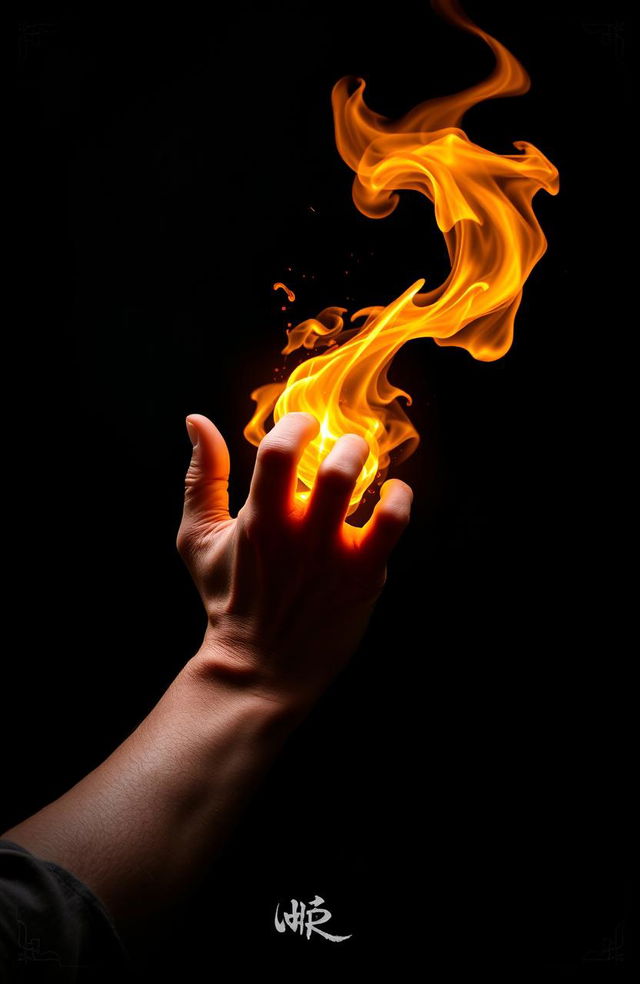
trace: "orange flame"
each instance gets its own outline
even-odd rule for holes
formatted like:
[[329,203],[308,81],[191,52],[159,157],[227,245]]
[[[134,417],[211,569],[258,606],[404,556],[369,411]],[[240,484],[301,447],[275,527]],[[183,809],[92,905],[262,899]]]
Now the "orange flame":
[[295,293],[290,289],[282,282],[277,282],[273,284],[273,290],[283,289],[287,295],[288,300],[291,302],[295,301]]
[[439,346],[464,346],[476,360],[493,361],[504,355],[512,345],[514,321],[527,277],[548,246],[533,211],[532,198],[540,188],[555,196],[559,189],[558,171],[540,151],[525,141],[513,142],[521,154],[497,155],[470,141],[459,125],[466,110],[484,99],[522,94],[531,86],[526,71],[504,46],[469,20],[454,0],[437,0],[435,7],[452,22],[483,39],[495,55],[495,69],[485,81],[455,95],[423,102],[395,122],[373,112],[363,101],[364,79],[350,76],[342,77],[332,89],[335,136],[340,155],[355,173],[352,192],[355,205],[366,217],[383,218],[395,210],[401,189],[419,191],[434,204],[436,221],[445,238],[452,269],[442,286],[420,294],[426,280],[420,278],[390,304],[359,309],[350,319],[366,318],[362,326],[344,330],[345,308],[330,307],[289,330],[284,355],[301,347],[329,349],[299,364],[285,382],[264,385],[250,394],[258,405],[243,434],[256,446],[265,434],[265,420],[273,411],[274,422],[290,411],[310,411],[320,422],[320,432],[306,449],[298,468],[298,498],[307,500],[319,465],[342,434],[359,433],[369,442],[370,454],[356,484],[348,512],[353,513],[369,485],[385,476],[393,450],[400,449],[396,461],[404,459],[416,449],[420,437],[398,401],[402,396],[410,406],[410,396],[390,383],[386,375],[396,351],[409,340],[431,336]]

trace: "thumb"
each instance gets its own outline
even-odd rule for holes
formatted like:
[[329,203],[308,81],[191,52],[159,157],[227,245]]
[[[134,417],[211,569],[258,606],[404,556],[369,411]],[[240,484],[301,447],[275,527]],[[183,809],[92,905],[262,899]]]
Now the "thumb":
[[185,421],[192,446],[192,455],[186,476],[183,516],[178,537],[178,550],[182,548],[184,542],[199,539],[214,529],[216,525],[230,518],[229,512],[228,485],[230,466],[229,452],[222,434],[208,418],[199,414],[190,414]]

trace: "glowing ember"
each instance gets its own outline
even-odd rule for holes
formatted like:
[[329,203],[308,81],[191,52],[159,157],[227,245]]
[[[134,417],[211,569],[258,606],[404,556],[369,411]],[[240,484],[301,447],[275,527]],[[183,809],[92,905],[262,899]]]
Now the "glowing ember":
[[384,218],[396,208],[399,190],[419,191],[434,203],[436,221],[445,238],[452,270],[440,287],[420,294],[426,280],[419,279],[389,305],[361,308],[350,319],[366,319],[359,327],[344,329],[345,308],[331,307],[290,329],[284,355],[301,347],[328,350],[308,359],[295,368],[285,382],[264,385],[251,394],[258,407],[243,433],[256,446],[265,434],[265,421],[273,411],[274,420],[291,411],[310,411],[321,423],[320,433],[307,448],[298,468],[298,498],[307,499],[320,463],[343,433],[360,433],[369,442],[370,454],[356,485],[349,512],[354,512],[370,484],[385,477],[392,451],[399,448],[398,461],[414,451],[420,438],[398,401],[402,396],[410,406],[410,396],[390,383],[386,375],[394,355],[408,340],[431,336],[439,346],[464,346],[476,360],[493,361],[505,354],[512,344],[514,321],[526,279],[546,249],[546,240],[532,209],[532,197],[542,188],[554,196],[559,190],[558,171],[544,155],[527,141],[514,142],[519,154],[497,155],[471,142],[459,126],[465,111],[484,99],[522,94],[531,86],[526,71],[505,47],[470,21],[453,0],[437,0],[436,7],[455,24],[485,40],[497,60],[492,74],[483,82],[455,95],[421,103],[396,122],[373,112],[363,101],[364,79],[347,76],[338,81],[331,92],[336,143],[343,160],[354,170],[353,201],[368,218]]
[[274,290],[280,289],[284,290],[287,295],[288,300],[291,302],[295,301],[295,295],[293,291],[289,289],[286,285],[280,282],[277,282],[272,285]]

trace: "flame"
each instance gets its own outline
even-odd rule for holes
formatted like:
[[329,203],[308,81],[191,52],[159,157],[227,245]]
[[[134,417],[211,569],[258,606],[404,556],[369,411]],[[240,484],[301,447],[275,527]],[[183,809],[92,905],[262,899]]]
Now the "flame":
[[295,293],[290,289],[282,282],[277,282],[272,285],[274,290],[280,289],[284,290],[286,294],[289,301],[291,302],[295,301]]
[[396,122],[373,112],[364,101],[365,80],[351,76],[342,77],[331,90],[335,137],[341,157],[355,173],[352,192],[354,204],[366,216],[379,219],[391,214],[399,201],[398,190],[419,191],[434,204],[436,221],[445,239],[451,266],[449,277],[436,289],[421,293],[425,280],[420,278],[388,305],[360,308],[349,320],[365,319],[362,325],[345,330],[345,308],[331,307],[290,329],[283,355],[302,347],[312,350],[327,349],[296,366],[286,381],[263,385],[251,394],[258,406],[244,430],[245,437],[257,446],[265,433],[265,423],[271,412],[275,421],[290,411],[310,411],[320,422],[319,434],[307,447],[298,467],[298,499],[307,500],[320,464],[343,433],[358,433],[366,439],[371,450],[353,493],[348,513],[355,511],[369,485],[385,477],[393,451],[396,463],[415,451],[420,436],[400,405],[400,397],[410,406],[412,397],[389,382],[387,371],[397,350],[412,338],[432,337],[439,346],[462,346],[478,361],[493,361],[506,354],[512,343],[515,317],[527,277],[548,246],[533,211],[532,198],[540,188],[555,196],[560,188],[557,168],[535,147],[526,141],[513,142],[520,154],[498,155],[470,141],[460,126],[463,115],[472,106],[485,99],[523,94],[531,85],[526,71],[504,46],[469,20],[454,0],[437,0],[434,5],[449,21],[483,39],[495,55],[495,69],[485,81],[454,95],[422,102]]

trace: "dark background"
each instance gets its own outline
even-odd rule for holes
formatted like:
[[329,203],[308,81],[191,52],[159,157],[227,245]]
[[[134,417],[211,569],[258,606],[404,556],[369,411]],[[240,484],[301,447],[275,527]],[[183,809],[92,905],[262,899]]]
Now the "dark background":
[[[626,9],[620,2],[474,2],[465,9],[522,60],[534,83],[528,95],[475,107],[462,124],[471,138],[497,152],[512,152],[512,140],[529,139],[560,168],[560,195],[535,198],[550,248],[526,284],[512,350],[495,364],[476,363],[466,351],[419,341],[400,352],[390,377],[415,397],[410,412],[423,438],[417,453],[395,471],[415,488],[413,523],[396,553],[372,626],[352,663],[291,740],[210,876],[191,902],[139,946],[140,979],[152,979],[167,965],[179,980],[213,980],[221,964],[244,978],[256,971],[345,974],[386,968],[401,980],[406,965],[445,981],[470,968],[510,980],[594,977],[623,968],[620,939],[625,923],[626,660],[623,617],[630,600],[620,567],[626,559],[624,395],[628,385],[629,298],[623,261],[629,174],[629,40]],[[183,417],[204,412],[222,428],[232,452],[232,507],[240,508],[256,452],[241,436],[253,406],[248,394],[280,366],[285,327],[334,304],[350,309],[389,302],[420,276],[432,287],[447,274],[446,252],[428,202],[406,193],[393,216],[375,223],[351,204],[351,174],[334,147],[331,86],[346,73],[365,77],[367,104],[393,119],[429,96],[457,91],[487,75],[493,61],[482,43],[442,23],[425,3],[401,1],[374,14],[360,3],[247,3],[207,12],[184,3],[160,13],[107,5],[21,4],[18,51],[17,240],[18,318],[7,330],[6,386],[11,392],[7,523],[8,626],[18,642],[6,656],[2,719],[7,728],[1,821],[4,829],[66,790],[132,731],[198,646],[205,626],[198,598],[174,546],[190,449]],[[332,931],[354,936],[340,945],[275,933],[274,906],[318,893],[333,913]],[[296,290],[297,301],[282,313],[278,279]]]

